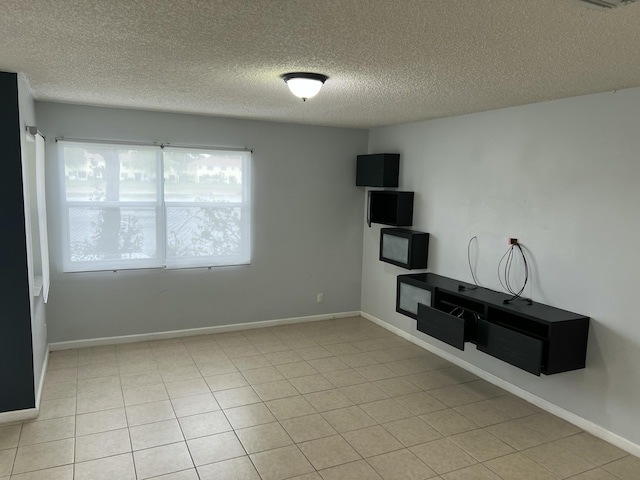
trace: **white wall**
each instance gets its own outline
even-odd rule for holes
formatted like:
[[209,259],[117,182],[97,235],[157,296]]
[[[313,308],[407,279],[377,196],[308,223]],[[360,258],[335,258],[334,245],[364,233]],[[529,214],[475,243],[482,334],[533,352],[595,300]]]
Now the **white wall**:
[[[48,341],[47,336],[46,313],[42,295],[35,297],[31,297],[31,323],[33,348],[34,370],[34,385],[37,396],[40,387],[47,348]],[[23,151],[23,159],[25,158],[26,138],[26,126],[37,126],[36,119],[34,101],[30,93],[27,85],[23,77],[19,74],[18,79],[18,96],[20,117],[21,139],[21,147]],[[30,259],[30,267],[33,267],[33,263],[40,262],[39,244],[36,249],[37,253],[36,257]],[[33,255],[30,246],[28,246],[29,255]],[[29,205],[30,200],[25,199],[25,205]],[[40,242],[36,238],[32,242]],[[35,190],[30,194],[35,195]],[[32,274],[29,279],[33,279]]]
[[[48,309],[50,342],[164,331],[360,310],[361,283],[363,192],[354,186],[356,154],[366,152],[368,132],[363,130],[305,126],[209,117],[36,102],[39,125],[49,140],[60,136],[85,138],[164,142],[199,145],[253,147],[253,258],[251,266],[188,270],[85,273],[61,273],[59,160],[55,143],[47,141],[47,177],[52,284]],[[324,303],[316,303],[316,294],[324,292]]]
[[640,236],[639,208],[640,204],[640,135],[638,129],[640,88],[469,115],[377,129],[370,131],[369,153],[397,152],[401,153],[401,190],[415,191],[414,229],[430,232],[429,269],[435,273],[471,282],[467,259],[467,242],[477,234],[477,274],[481,285],[498,290],[497,265],[507,246],[507,237],[517,237],[527,248],[534,265],[533,286],[524,292],[535,300],[591,317],[586,369],[550,376],[536,377],[475,350],[472,344],[463,353],[416,331],[415,321],[395,312],[395,276],[411,272],[378,261],[379,225],[364,231],[362,310],[444,349],[481,368],[633,442],[640,445],[639,411],[640,395],[640,332],[636,290],[640,268],[640,254],[635,244]]

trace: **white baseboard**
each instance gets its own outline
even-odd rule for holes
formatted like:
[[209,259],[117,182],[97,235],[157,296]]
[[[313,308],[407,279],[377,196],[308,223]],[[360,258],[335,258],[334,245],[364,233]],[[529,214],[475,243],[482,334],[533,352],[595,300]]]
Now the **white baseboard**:
[[225,325],[179,330],[140,334],[79,340],[50,343],[48,348],[52,351],[107,345],[130,343],[154,340],[201,335],[268,327],[291,324],[360,316],[361,311],[354,311],[350,312],[346,312],[280,319]]
[[412,335],[407,332],[365,312],[360,312],[361,316],[407,340],[441,357],[462,368],[495,385],[578,427],[583,430],[635,456],[640,457],[640,445],[630,441],[596,424],[504,380]]
[[40,405],[44,383],[47,371],[50,348],[47,344],[40,380],[39,387],[36,393],[36,410],[39,412]]
[[34,419],[38,417],[39,412],[38,408],[31,408],[27,409],[17,410],[5,412],[0,413],[0,426],[7,426],[4,424],[21,421]]

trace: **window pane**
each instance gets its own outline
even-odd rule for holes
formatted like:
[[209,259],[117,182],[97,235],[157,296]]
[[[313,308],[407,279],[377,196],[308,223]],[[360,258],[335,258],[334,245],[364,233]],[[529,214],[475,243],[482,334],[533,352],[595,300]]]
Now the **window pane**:
[[61,141],[59,147],[62,157],[61,166],[64,182],[63,208],[66,213],[64,271],[103,270],[148,267],[192,267],[247,264],[250,260],[250,183],[251,155],[249,151],[215,150],[167,147],[71,142]]
[[157,257],[156,234],[156,210],[152,208],[109,208],[87,207],[69,207],[69,245],[71,262],[109,261],[131,259],[148,259]]
[[63,147],[66,197],[67,201],[155,201],[157,196],[157,168],[156,151],[145,148],[120,147],[111,145],[89,144],[68,144]]
[[165,202],[241,202],[243,193],[243,160],[246,156],[247,152],[224,152],[189,150],[172,150],[166,149],[163,153],[164,162]]
[[211,207],[201,206],[199,207],[167,207],[167,257],[237,256],[243,254],[241,231],[241,207]]

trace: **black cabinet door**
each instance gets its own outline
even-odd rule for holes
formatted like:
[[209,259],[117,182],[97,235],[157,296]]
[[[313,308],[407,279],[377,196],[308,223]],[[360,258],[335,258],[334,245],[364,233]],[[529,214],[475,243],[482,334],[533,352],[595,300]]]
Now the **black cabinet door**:
[[477,322],[477,336],[476,341],[478,350],[500,359],[531,373],[539,376],[542,368],[542,363],[544,343],[543,341],[486,321],[481,319]]
[[461,350],[464,350],[467,326],[464,318],[454,316],[428,306],[423,304],[418,304],[418,311],[417,328],[418,330]]
[[397,276],[397,283],[396,306],[396,311],[412,318],[417,319],[420,304],[431,305],[433,292],[429,289],[416,286],[420,282],[415,282],[406,276]]
[[394,228],[383,228],[380,232],[380,249],[379,260],[393,264],[406,269],[420,269],[427,268],[428,252],[429,234],[425,232],[420,232],[406,229]]

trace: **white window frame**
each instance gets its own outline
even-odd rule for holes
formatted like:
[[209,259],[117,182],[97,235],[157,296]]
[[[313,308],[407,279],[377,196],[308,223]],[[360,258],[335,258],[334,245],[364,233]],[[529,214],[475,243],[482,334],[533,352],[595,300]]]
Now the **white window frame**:
[[[56,139],[58,146],[62,220],[63,272],[110,271],[140,269],[209,268],[219,266],[247,265],[251,263],[251,180],[252,152],[247,149],[236,149],[216,147],[163,145],[128,142],[113,142],[78,139]],[[86,146],[103,146],[124,149],[156,149],[156,201],[81,201],[67,200],[65,170],[64,147],[71,145]],[[156,227],[156,258],[82,261],[72,261],[71,249],[69,212],[72,207],[117,208],[151,208],[155,209]],[[180,202],[166,201],[164,193],[164,167],[163,154],[166,148],[167,152],[183,149],[196,149],[201,153],[238,153],[242,155],[242,200],[238,202]],[[169,235],[167,228],[167,209],[173,207],[240,208],[240,253],[236,255],[196,256],[168,257],[167,250]]]
[[[241,233],[240,244],[240,255],[220,255],[212,257],[169,257],[166,251],[168,237],[167,226],[164,227],[165,235],[164,245],[165,249],[165,268],[183,268],[206,267],[250,264],[250,242],[251,212],[250,193],[251,177],[251,153],[247,151],[243,155],[242,178],[242,200],[238,202],[199,202],[195,201],[179,202],[164,200],[164,220],[166,224],[167,208],[202,208],[219,209],[238,208],[240,212],[240,229]],[[209,149],[200,149],[201,153],[206,153],[214,151]],[[170,151],[178,148],[167,146],[164,150]],[[202,258],[207,258],[209,262],[205,265],[202,264]],[[217,149],[216,152],[224,152],[224,150]]]

